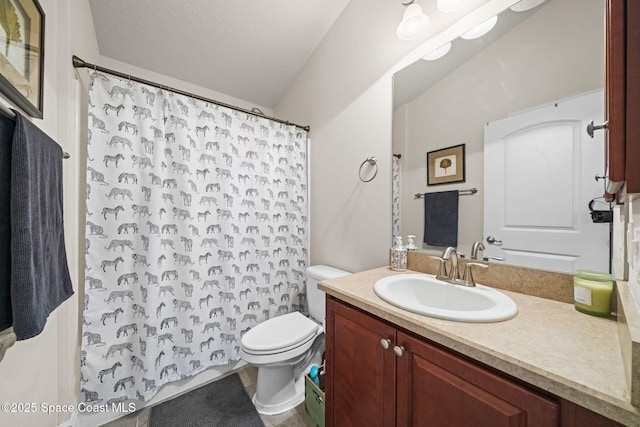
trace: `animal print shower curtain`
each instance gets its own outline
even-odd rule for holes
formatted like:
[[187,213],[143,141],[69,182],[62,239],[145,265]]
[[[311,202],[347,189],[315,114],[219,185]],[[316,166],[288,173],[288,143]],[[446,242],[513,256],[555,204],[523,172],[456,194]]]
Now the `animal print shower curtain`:
[[392,246],[395,245],[396,238],[400,236],[400,159],[394,155],[392,157],[392,242]]
[[85,402],[119,403],[131,399],[145,400],[151,398],[161,385],[195,375],[213,365],[223,365],[239,359],[240,337],[260,321],[295,310],[305,311],[305,268],[307,261],[307,210],[306,133],[301,129],[109,75],[94,73],[90,86],[89,127],[86,198],[86,266],[82,356],[81,365],[82,397]]

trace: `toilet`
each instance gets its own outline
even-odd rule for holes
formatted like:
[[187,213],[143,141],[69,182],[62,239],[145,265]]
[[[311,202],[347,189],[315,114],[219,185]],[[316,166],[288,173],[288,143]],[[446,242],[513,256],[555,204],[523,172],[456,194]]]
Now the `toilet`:
[[318,281],[345,276],[348,272],[324,265],[316,265],[306,269],[307,301],[310,317],[305,316],[298,311],[266,320],[249,330],[241,339],[240,356],[244,361],[258,368],[256,392],[252,400],[258,412],[267,415],[278,414],[292,409],[305,400],[304,376],[312,364],[320,365],[325,343],[324,327],[325,319],[325,293],[317,288]]

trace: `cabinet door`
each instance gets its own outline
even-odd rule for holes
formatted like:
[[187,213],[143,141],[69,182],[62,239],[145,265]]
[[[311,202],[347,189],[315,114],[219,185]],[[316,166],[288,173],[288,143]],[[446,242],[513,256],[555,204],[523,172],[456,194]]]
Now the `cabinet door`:
[[626,88],[625,84],[626,78],[626,29],[625,25],[626,19],[626,0],[607,0],[606,35],[606,119],[609,124],[605,135],[607,147],[607,172],[608,176],[607,197],[615,196],[625,181],[626,171],[625,155],[626,143]]
[[640,158],[640,120],[637,119],[640,115],[640,2],[628,0],[626,14],[626,116],[626,192],[630,194],[635,193],[640,193],[640,169],[638,165]]
[[561,423],[562,427],[622,427],[622,425],[612,420],[566,400],[561,400]]
[[620,186],[626,183],[619,194],[621,203],[629,194],[640,193],[640,169],[636,166],[640,158],[640,121],[636,120],[640,112],[640,3],[636,0],[607,0],[606,37],[606,102],[608,129],[606,133],[609,182],[607,186],[607,197],[611,198],[620,190]]
[[[327,296],[326,325],[327,329],[326,358],[326,426],[353,427],[395,426],[395,358],[392,348],[395,342],[395,328],[388,325],[332,298]],[[381,345],[382,338],[390,340],[388,350]]]
[[397,359],[397,380],[398,420],[397,425],[410,426],[428,425],[432,427],[472,426],[477,427],[488,427],[511,426],[515,427],[536,426],[559,426],[559,404],[532,391],[480,367],[463,358],[454,355],[405,333],[398,332],[398,345],[404,347],[405,353]]

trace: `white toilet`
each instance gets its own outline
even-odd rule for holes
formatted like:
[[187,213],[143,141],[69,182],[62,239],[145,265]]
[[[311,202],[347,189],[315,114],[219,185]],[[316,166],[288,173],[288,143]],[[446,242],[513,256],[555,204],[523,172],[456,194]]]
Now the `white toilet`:
[[293,312],[264,321],[247,332],[241,339],[240,356],[246,362],[258,368],[258,374],[256,392],[253,398],[253,402],[258,412],[267,415],[277,414],[292,409],[304,401],[304,376],[311,364],[320,364],[322,354],[324,350],[325,294],[317,288],[317,282],[350,274],[345,271],[322,265],[306,268],[307,282],[306,280],[307,297],[310,319],[298,312]]

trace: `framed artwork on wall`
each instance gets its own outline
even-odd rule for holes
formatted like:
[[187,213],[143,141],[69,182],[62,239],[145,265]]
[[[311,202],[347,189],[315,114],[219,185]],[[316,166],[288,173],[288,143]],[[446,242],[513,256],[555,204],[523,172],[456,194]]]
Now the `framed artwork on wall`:
[[44,26],[45,16],[38,0],[0,0],[0,92],[7,98],[31,117],[43,118],[43,82],[44,60]]
[[427,186],[452,183],[465,182],[465,144],[462,144],[450,147],[433,151],[427,153]]

